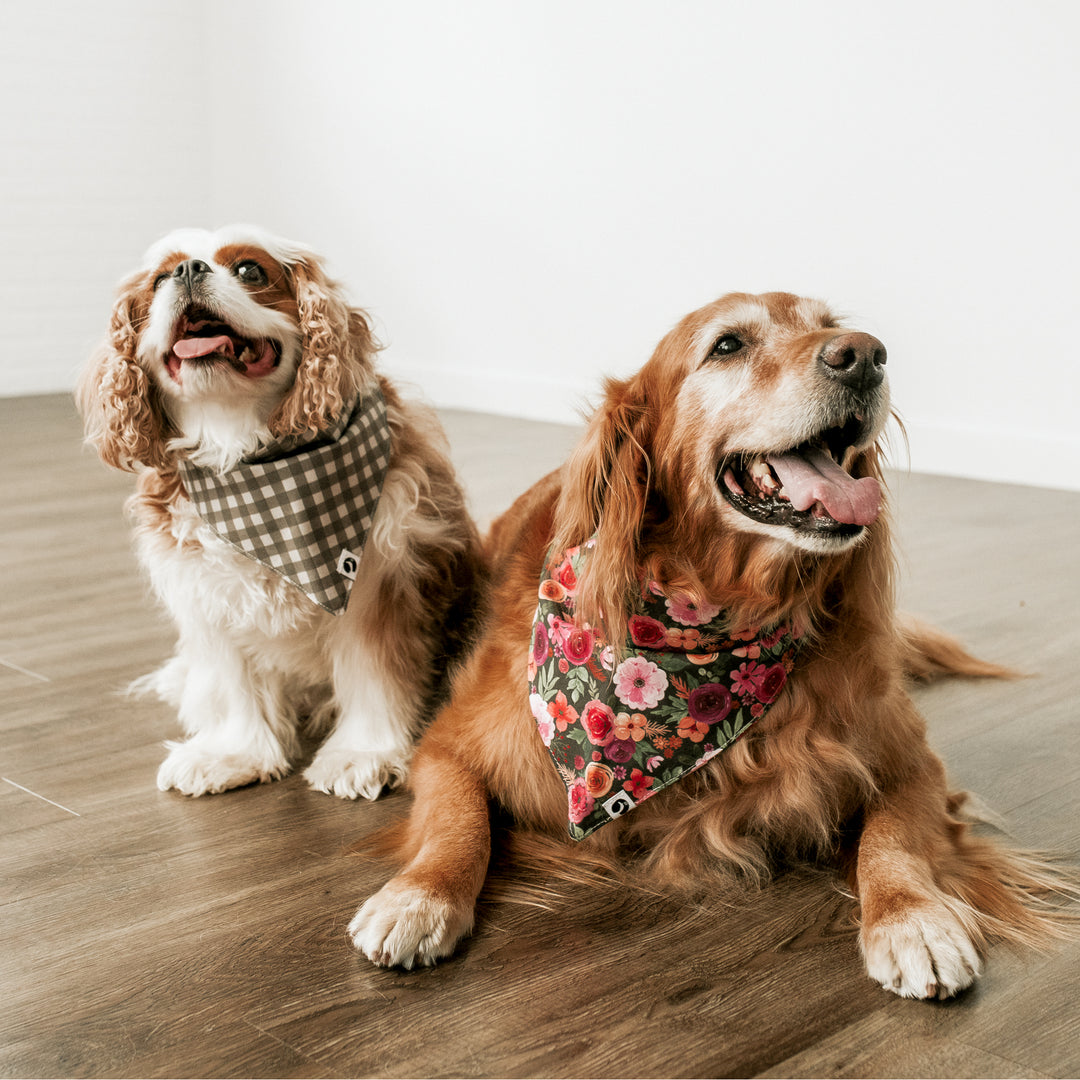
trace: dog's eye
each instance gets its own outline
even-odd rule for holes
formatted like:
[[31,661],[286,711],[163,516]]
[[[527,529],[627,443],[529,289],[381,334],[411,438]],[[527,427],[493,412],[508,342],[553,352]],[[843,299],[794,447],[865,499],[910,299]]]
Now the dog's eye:
[[264,269],[256,262],[252,260],[243,260],[235,266],[234,272],[241,282],[248,285],[262,286],[267,284],[268,278]]
[[728,334],[721,337],[716,342],[712,351],[712,356],[723,357],[730,356],[739,351],[744,347],[744,343],[735,335]]
[[152,288],[155,293],[158,290],[162,283],[168,279],[171,275],[167,273],[162,273],[156,276],[152,284]]

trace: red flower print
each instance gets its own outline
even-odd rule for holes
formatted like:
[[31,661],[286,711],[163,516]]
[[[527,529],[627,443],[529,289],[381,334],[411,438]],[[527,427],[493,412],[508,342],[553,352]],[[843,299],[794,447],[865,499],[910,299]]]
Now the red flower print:
[[756,684],[755,694],[759,701],[767,704],[773,702],[786,682],[787,678],[787,673],[783,663],[776,663],[763,672]]
[[623,788],[628,791],[635,802],[640,802],[650,793],[649,789],[654,782],[654,778],[645,776],[641,770],[635,768],[628,779],[623,784]]
[[574,761],[574,765],[575,771],[580,772],[585,766],[585,759],[580,755],[576,755]]
[[636,751],[636,743],[630,739],[613,738],[611,742],[604,748],[604,755],[608,760],[618,763],[624,763],[629,761],[633,758]]
[[552,575],[553,579],[557,582],[565,589],[568,594],[573,595],[576,589],[577,583],[577,575],[568,556],[555,570]]
[[565,731],[569,725],[577,721],[579,716],[576,710],[569,703],[564,693],[559,690],[554,701],[547,704],[547,710],[560,733]]
[[722,684],[708,683],[698,687],[689,694],[688,709],[693,720],[703,723],[707,726],[722,721],[732,709],[732,695]]
[[562,646],[564,655],[569,662],[575,665],[580,665],[584,663],[592,656],[594,645],[594,637],[590,630],[572,626],[562,632]]
[[639,647],[654,648],[665,643],[667,631],[663,624],[656,620],[646,616],[638,615],[632,615],[628,621],[628,626],[632,642]]
[[590,742],[595,746],[607,746],[614,738],[615,714],[611,708],[602,702],[594,699],[587,703],[581,715],[581,723]]
[[536,665],[542,665],[547,659],[550,653],[548,633],[546,627],[539,621],[534,624],[532,657]]
[[579,824],[593,809],[595,802],[594,797],[588,793],[586,782],[583,778],[578,777],[573,782],[568,791],[569,815],[570,821]]
[[560,657],[558,661],[558,668],[561,674],[566,674],[569,670],[569,663],[565,657]]

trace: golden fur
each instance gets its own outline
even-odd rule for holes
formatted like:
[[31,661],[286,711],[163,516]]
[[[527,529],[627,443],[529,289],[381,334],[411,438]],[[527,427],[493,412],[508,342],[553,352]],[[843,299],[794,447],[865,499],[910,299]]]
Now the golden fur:
[[[373,797],[405,776],[416,732],[435,704],[443,672],[465,644],[482,574],[481,548],[433,412],[405,402],[373,366],[377,346],[363,311],[352,308],[315,253],[247,226],[210,232],[180,229],[153,246],[140,269],[121,284],[106,340],[85,370],[77,395],[89,441],[108,465],[140,472],[130,506],[139,558],[181,635],[175,658],[137,685],[176,705],[188,741],[173,744],[158,776],[159,787],[196,795],[283,776],[299,753],[298,726],[303,720],[328,738],[305,773],[312,786],[345,797]],[[244,455],[282,438],[326,429],[354,395],[378,385],[384,396],[391,435],[391,461],[345,613],[332,616],[279,576],[233,549],[201,520],[185,493],[177,462],[182,455],[225,473]],[[190,317],[230,327],[233,344],[223,352],[178,362],[175,346]],[[184,285],[184,268],[197,265],[192,284]]]
[[[970,984],[979,970],[981,949],[991,935],[1031,944],[1055,925],[1033,897],[1054,887],[1053,874],[1038,862],[971,836],[905,687],[904,668],[924,677],[945,671],[981,676],[1004,672],[972,658],[943,633],[895,618],[893,556],[887,510],[854,536],[820,540],[749,520],[721,496],[719,475],[731,454],[785,450],[855,416],[862,427],[840,460],[851,476],[882,479],[878,441],[888,413],[886,386],[848,390],[823,365],[823,352],[845,332],[825,306],[784,294],[724,297],[687,317],[666,336],[644,368],[631,378],[607,381],[604,399],[567,465],[532,488],[493,526],[487,543],[493,578],[486,624],[477,648],[454,681],[452,698],[423,736],[414,763],[412,816],[391,844],[404,869],[360,908],[349,930],[355,946],[376,964],[411,966],[447,956],[472,925],[475,900],[485,879],[490,849],[489,800],[509,810],[521,835],[552,838],[531,846],[572,880],[583,868],[633,864],[656,890],[696,892],[734,878],[762,882],[779,856],[849,859],[851,884],[860,904],[860,943],[870,977],[905,997],[949,996]],[[567,793],[539,737],[527,701],[526,667],[538,584],[546,554],[594,538],[597,544],[577,588],[576,619],[607,630],[607,641],[619,643],[637,583],[647,579],[723,607],[736,627],[784,619],[808,627],[807,643],[780,699],[746,735],[708,764],[574,846],[567,836]],[[730,359],[716,352],[725,335],[738,337],[739,349]]]

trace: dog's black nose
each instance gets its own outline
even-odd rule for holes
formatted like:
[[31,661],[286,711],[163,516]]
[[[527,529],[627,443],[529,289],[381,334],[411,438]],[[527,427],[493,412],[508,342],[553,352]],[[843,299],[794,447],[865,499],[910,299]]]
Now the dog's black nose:
[[854,332],[841,334],[831,339],[822,349],[818,357],[826,375],[855,390],[864,391],[872,389],[880,384],[884,378],[883,368],[887,359],[886,348],[878,339],[867,333]]
[[211,267],[206,263],[197,259],[189,259],[176,266],[173,272],[173,277],[185,280],[190,287],[197,279],[212,272]]

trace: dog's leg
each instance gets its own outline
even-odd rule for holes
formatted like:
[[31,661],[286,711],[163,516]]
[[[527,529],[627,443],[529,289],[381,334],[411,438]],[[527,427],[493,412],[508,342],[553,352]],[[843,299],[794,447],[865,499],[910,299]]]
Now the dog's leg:
[[[417,702],[410,700],[407,685],[401,685],[394,670],[381,662],[381,653],[363,645],[335,658],[333,681],[339,716],[334,728],[303,775],[318,790],[344,798],[377,798],[384,787],[394,787],[406,778],[413,745],[413,734],[409,718],[415,714]],[[423,687],[414,687],[413,693],[423,693]],[[424,682],[422,669],[418,681]]]
[[940,887],[960,858],[951,833],[943,767],[925,750],[906,781],[867,812],[859,845],[856,873],[861,915],[860,945],[869,975],[888,990],[910,998],[948,998],[969,986],[980,973],[980,958],[970,928],[974,926],[972,910],[962,899]]
[[405,852],[409,861],[402,871],[365,902],[349,925],[348,932],[355,947],[377,965],[412,968],[417,964],[430,965],[452,953],[458,941],[473,929],[475,904],[486,875],[491,841],[487,791],[482,781],[428,734],[416,760],[412,781],[416,797],[409,823]]
[[277,779],[289,772],[289,757],[296,752],[293,729],[285,714],[279,678],[258,676],[227,637],[202,626],[197,632],[183,634],[173,670],[184,674],[179,703],[179,718],[190,737],[185,742],[168,742],[169,755],[158,770],[157,785],[162,790],[174,789],[192,796],[220,792],[251,783]]

